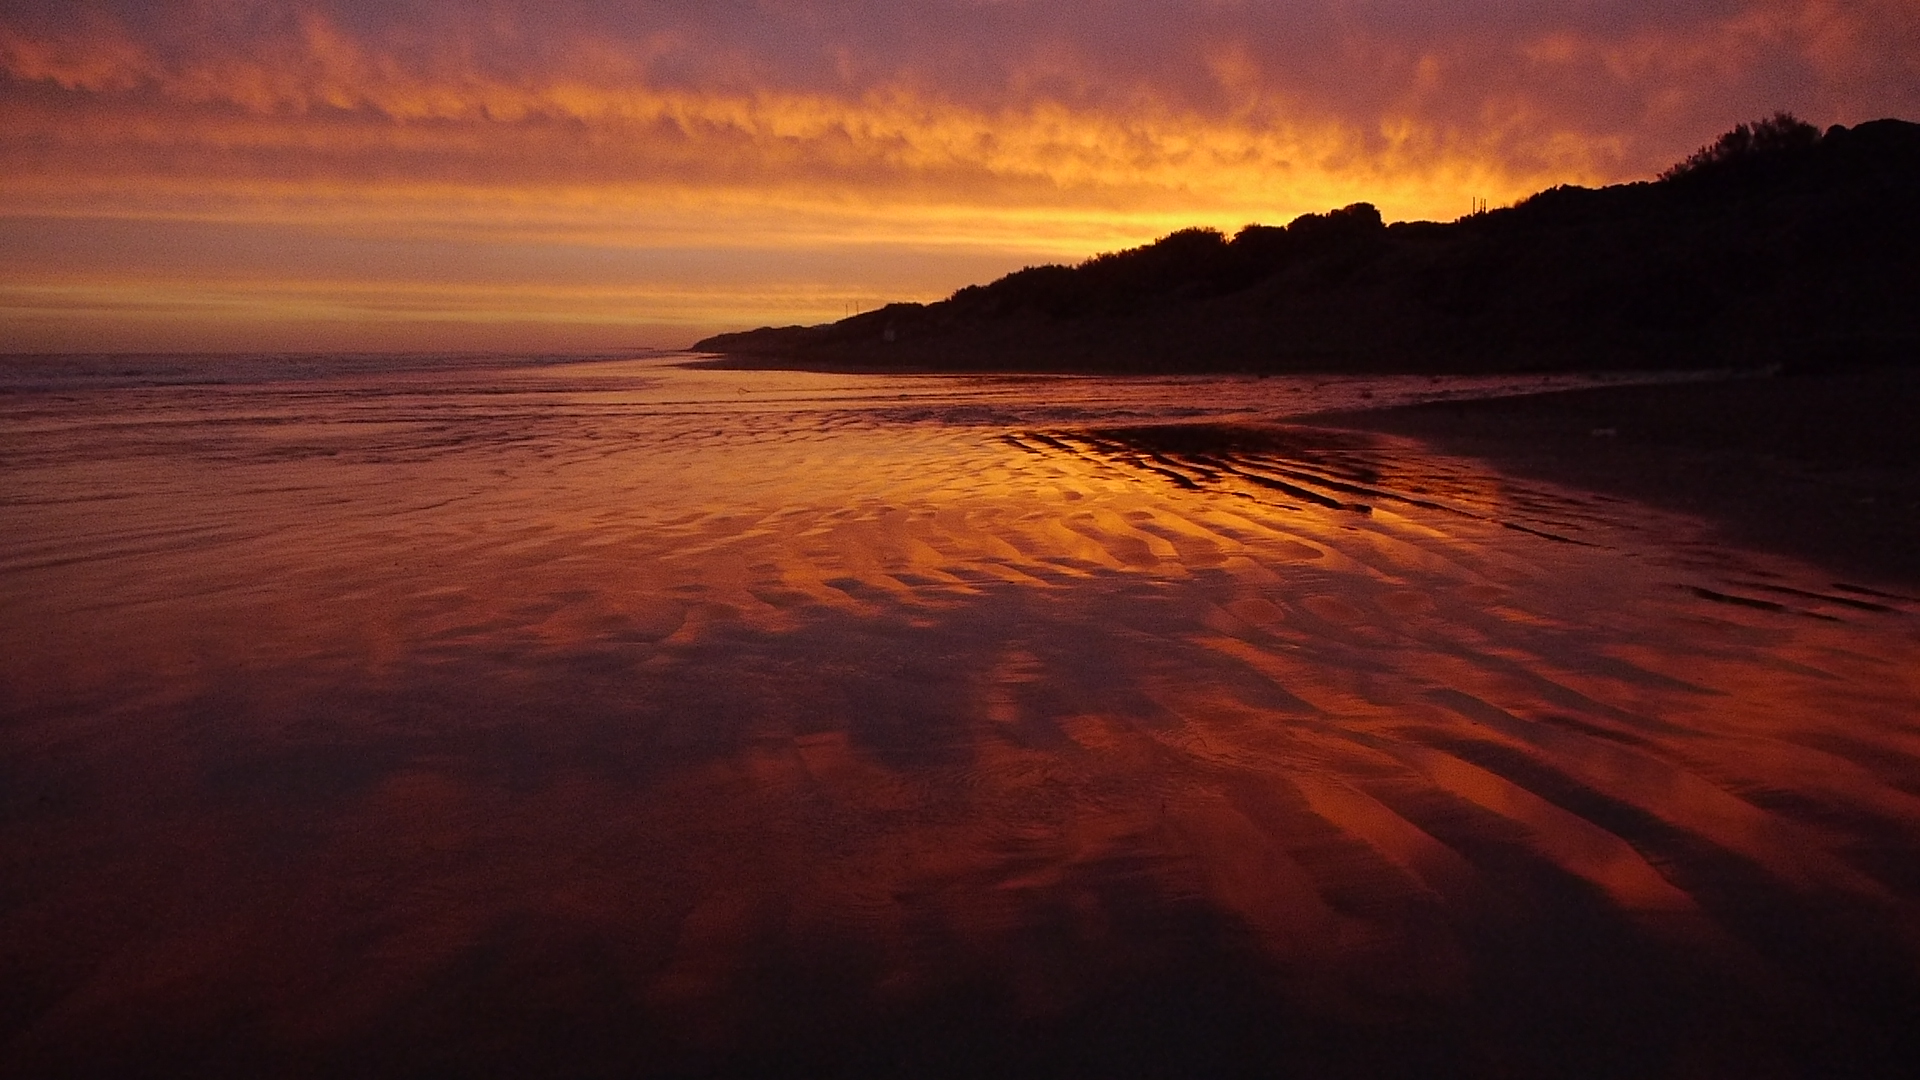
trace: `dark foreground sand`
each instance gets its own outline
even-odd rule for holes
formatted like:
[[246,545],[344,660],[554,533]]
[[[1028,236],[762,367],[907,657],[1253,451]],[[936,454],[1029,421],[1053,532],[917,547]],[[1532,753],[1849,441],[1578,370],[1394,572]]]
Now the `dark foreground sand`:
[[1731,543],[1805,558],[1850,581],[1920,588],[1920,372],[1881,370],[1822,376],[1795,376],[1601,388],[1497,399],[1439,403],[1315,417],[1319,424],[1415,437],[1445,452],[1484,459],[1503,471],[1633,499],[1696,516],[1713,524]]
[[[1005,381],[725,378],[643,363],[370,371],[0,395],[0,611],[0,1078],[885,1077],[1719,1078],[1912,1076],[1920,1030],[1920,601],[1861,597],[1789,560],[1699,550],[1697,531],[1625,501],[1523,480],[1383,434],[1240,421],[1283,409],[1292,385],[1109,380]],[[1586,455],[1637,445],[1625,411],[1560,436]],[[1740,385],[1654,392],[1673,416],[1775,390]],[[1536,418],[1608,398],[1572,394],[1489,407]],[[1805,411],[1817,385],[1781,399]]]

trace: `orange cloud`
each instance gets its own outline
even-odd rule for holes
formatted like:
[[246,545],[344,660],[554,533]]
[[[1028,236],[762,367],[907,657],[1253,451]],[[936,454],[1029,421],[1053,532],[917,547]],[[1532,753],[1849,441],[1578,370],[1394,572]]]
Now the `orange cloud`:
[[[198,265],[213,262],[236,228],[294,227],[371,245],[459,243],[489,259],[515,252],[531,266],[591,268],[584,251],[735,251],[810,257],[808,280],[831,291],[927,300],[971,280],[941,273],[992,273],[1141,242],[1182,225],[1276,221],[1364,198],[1393,218],[1453,218],[1475,197],[1504,202],[1547,185],[1649,175],[1732,122],[1786,106],[1821,123],[1920,108],[1920,13],[1904,0],[1698,0],[1665,5],[1464,4],[1443,14],[1417,4],[1108,3],[812,3],[460,5],[451,3],[139,4],[93,1],[50,10],[0,8],[0,194],[6,218],[30,222],[193,221],[208,227],[177,235]],[[658,308],[737,325],[780,306],[723,310],[676,288],[670,274],[656,280]],[[805,295],[789,257],[774,278],[738,260],[739,297]],[[881,250],[900,261],[848,277],[849,252]],[[261,266],[254,280],[307,288],[294,270]],[[448,318],[479,319],[470,303],[447,293]],[[53,288],[29,267],[13,272],[16,288]],[[0,330],[14,335],[13,310],[0,299]],[[811,318],[835,317],[843,305],[824,302]],[[281,302],[262,284],[261,311]]]

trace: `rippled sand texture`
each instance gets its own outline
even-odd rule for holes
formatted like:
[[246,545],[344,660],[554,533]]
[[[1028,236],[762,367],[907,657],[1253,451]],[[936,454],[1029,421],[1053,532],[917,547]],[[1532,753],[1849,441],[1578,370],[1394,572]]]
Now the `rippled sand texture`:
[[1281,382],[907,381],[677,370],[639,363],[148,385],[33,387],[0,398],[0,710],[0,1074],[621,1075],[840,1068],[849,1074],[1786,1075],[1898,1072],[1920,1043],[1920,602],[1778,561],[1717,550],[1684,520],[1501,478],[1398,442],[1254,423],[1359,391]]

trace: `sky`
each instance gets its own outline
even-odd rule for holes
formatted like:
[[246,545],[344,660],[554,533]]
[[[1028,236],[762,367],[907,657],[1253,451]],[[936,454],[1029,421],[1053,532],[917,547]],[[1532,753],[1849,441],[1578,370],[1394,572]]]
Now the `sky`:
[[715,330],[828,321],[893,300],[929,301],[1030,264],[1076,261],[1197,224],[1231,230],[1368,200],[1390,220],[1452,220],[1483,198],[1497,207],[1551,185],[1646,179],[1735,124],[1786,110],[1820,126],[1920,115],[1920,0],[1454,0],[1109,0],[708,0],[701,2],[371,0],[0,0],[0,352],[228,350],[606,350],[683,346]]

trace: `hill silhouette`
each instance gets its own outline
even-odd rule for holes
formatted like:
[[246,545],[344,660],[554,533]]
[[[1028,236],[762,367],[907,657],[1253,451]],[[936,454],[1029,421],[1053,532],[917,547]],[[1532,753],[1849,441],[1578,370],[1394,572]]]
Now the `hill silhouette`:
[[1076,266],[1034,266],[930,304],[895,304],[831,324],[719,334],[694,345],[736,363],[865,369],[1153,371],[1428,372],[1784,365],[1800,371],[1920,362],[1920,124],[1885,119],[1825,132],[1781,114],[1729,132],[1655,179],[1594,189],[1566,185],[1451,223],[1386,223],[1369,203],[1300,217],[1283,227],[1250,224],[1231,237],[1210,229],[1184,229],[1143,247],[1094,257]]

